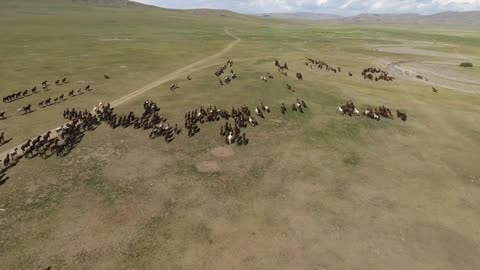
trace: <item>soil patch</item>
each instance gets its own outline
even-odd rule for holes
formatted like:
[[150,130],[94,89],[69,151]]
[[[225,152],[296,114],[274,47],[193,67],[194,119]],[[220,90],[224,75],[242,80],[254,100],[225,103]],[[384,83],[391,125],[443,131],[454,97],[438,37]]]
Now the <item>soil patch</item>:
[[222,147],[218,147],[214,148],[211,152],[214,156],[219,157],[225,158],[228,157],[233,156],[235,153],[232,147],[226,146]]
[[197,164],[196,167],[199,172],[207,173],[211,173],[220,171],[220,169],[219,164],[215,161],[204,161]]

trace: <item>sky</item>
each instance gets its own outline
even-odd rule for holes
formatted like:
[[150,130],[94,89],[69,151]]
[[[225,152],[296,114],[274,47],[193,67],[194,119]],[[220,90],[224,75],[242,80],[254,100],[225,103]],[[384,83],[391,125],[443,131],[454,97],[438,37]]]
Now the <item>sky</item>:
[[447,11],[463,11],[480,10],[480,0],[132,0],[139,2],[169,8],[180,8],[184,9],[197,8],[203,8],[226,9],[242,13],[250,13],[248,14],[261,13],[294,12],[307,12],[328,13],[347,16],[355,15],[363,13],[409,13],[430,14]]

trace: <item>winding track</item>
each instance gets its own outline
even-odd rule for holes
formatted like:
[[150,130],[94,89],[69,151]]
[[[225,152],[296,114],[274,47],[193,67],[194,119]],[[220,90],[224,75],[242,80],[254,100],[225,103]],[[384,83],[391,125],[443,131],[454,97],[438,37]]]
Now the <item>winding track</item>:
[[223,55],[232,49],[241,39],[234,35],[229,32],[228,29],[224,29],[224,32],[228,35],[236,39],[227,45],[224,49],[214,54],[176,70],[171,73],[164,76],[124,96],[115,100],[110,103],[113,107],[120,105],[137,96],[158,86],[174,79],[178,77],[186,75],[189,71],[201,69],[203,67],[209,62]]
[[[184,76],[191,72],[200,70],[204,68],[214,66],[219,63],[208,63],[223,55],[230,51],[235,45],[241,41],[241,39],[229,32],[228,28],[224,28],[224,32],[235,39],[224,48],[218,52],[174,71],[146,85],[123,96],[115,100],[110,102],[111,106],[114,107],[118,106],[156,87],[181,76]],[[19,145],[14,147],[9,150],[5,151],[0,154],[0,160],[3,160],[7,154],[13,152],[15,148],[20,149],[21,145]],[[57,127],[50,130],[53,134],[57,134],[55,133]],[[3,167],[3,162],[0,166]]]

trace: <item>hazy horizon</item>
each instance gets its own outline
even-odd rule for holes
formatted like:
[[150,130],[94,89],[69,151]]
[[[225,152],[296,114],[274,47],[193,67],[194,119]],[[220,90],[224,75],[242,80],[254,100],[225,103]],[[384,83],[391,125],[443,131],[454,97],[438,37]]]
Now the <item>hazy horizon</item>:
[[136,2],[153,5],[166,8],[187,9],[203,8],[216,9],[225,9],[241,13],[250,14],[273,13],[291,13],[298,12],[325,13],[343,16],[351,16],[366,13],[390,13],[394,14],[413,13],[427,15],[450,11],[476,11],[480,10],[480,0],[392,0],[388,1],[384,0],[287,0],[225,0],[221,1],[215,0],[194,0],[184,1],[162,0],[136,0]]

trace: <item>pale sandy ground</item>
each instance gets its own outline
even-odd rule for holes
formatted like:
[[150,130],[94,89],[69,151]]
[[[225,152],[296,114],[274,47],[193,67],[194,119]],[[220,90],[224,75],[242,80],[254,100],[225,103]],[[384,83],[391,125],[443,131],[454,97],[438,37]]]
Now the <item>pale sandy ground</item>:
[[[386,67],[398,76],[401,76],[422,82],[433,87],[438,87],[458,91],[475,93],[480,91],[480,69],[477,68],[480,63],[480,57],[473,55],[464,55],[455,50],[452,52],[446,52],[434,50],[431,48],[456,47],[451,44],[443,44],[427,42],[404,42],[403,46],[398,44],[386,45],[371,45],[369,48],[376,51],[398,54],[398,58],[392,59],[383,59],[378,61],[378,64]],[[474,63],[474,68],[462,68],[457,65],[464,61],[468,61]],[[411,56],[417,56],[422,57],[422,60],[411,60]],[[423,80],[417,79],[417,75],[423,76]],[[423,60],[427,56],[430,60]]]

